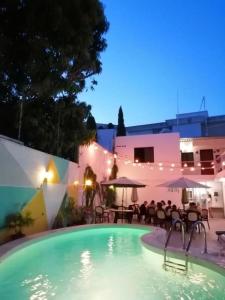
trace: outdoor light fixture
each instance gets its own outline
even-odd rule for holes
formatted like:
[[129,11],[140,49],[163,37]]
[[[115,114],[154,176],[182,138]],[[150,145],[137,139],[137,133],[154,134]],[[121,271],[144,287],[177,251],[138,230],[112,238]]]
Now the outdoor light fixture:
[[53,173],[53,172],[48,170],[48,171],[44,168],[40,171],[39,175],[39,179],[40,177],[41,184],[44,183],[46,183],[52,179],[54,174]]
[[86,180],[85,181],[85,186],[92,186],[92,180],[88,179]]
[[163,167],[160,167],[159,170],[162,171],[163,169]]
[[185,163],[184,166],[185,167],[189,166]]
[[225,166],[225,161],[224,162],[223,160],[222,165]]
[[104,150],[103,153],[106,154],[109,152],[106,150]]
[[107,160],[107,164],[109,165],[113,162],[110,160],[111,159]]
[[75,180],[73,184],[76,186],[78,186],[79,185],[79,181],[77,180]]
[[107,170],[108,175],[109,174],[111,174],[111,169],[109,167]]
[[200,162],[196,165],[200,167],[201,167],[201,163]]
[[137,159],[134,161],[137,163],[140,161]]
[[157,164],[160,166],[162,166],[164,164],[161,162]]
[[117,154],[114,154],[114,158],[116,159],[117,158]]
[[173,162],[171,165],[172,168],[176,166],[175,165]]
[[190,171],[195,171],[195,169],[196,168],[192,167],[191,166]]

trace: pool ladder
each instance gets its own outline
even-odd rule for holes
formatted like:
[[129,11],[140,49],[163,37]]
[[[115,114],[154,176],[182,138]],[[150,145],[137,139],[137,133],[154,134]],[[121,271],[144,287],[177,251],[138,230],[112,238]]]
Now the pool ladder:
[[[188,256],[190,248],[193,238],[195,229],[199,228],[200,225],[203,229],[204,233],[204,246],[203,253],[207,253],[207,248],[206,231],[205,226],[202,221],[196,221],[192,226],[190,237],[186,249],[185,248],[185,228],[184,223],[181,219],[176,219],[172,224],[169,231],[166,241],[164,249],[164,263],[163,265],[165,270],[172,269],[179,272],[184,272],[182,273],[187,274],[188,268]],[[185,260],[184,264],[175,262],[167,259],[167,250],[168,246],[173,230],[178,223],[179,223],[181,227],[182,241],[182,248],[185,252]]]

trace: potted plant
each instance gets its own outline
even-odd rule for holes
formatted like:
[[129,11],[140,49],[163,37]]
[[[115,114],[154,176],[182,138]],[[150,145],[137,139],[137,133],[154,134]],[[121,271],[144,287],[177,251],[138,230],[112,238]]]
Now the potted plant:
[[25,235],[22,231],[22,229],[23,227],[27,227],[33,225],[34,221],[34,220],[31,216],[30,212],[28,212],[25,214],[23,214],[19,212],[20,213],[15,213],[7,215],[5,220],[5,224],[7,228],[12,229],[14,232],[11,236],[12,239],[15,239],[20,238],[25,236]]

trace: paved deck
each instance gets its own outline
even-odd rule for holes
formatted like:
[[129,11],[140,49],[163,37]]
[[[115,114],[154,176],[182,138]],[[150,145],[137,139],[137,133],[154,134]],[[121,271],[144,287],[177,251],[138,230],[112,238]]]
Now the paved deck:
[[[221,230],[225,230],[225,219],[209,219],[210,227],[210,231],[208,228],[207,223],[205,223],[206,227],[208,252],[207,254],[203,254],[204,244],[204,236],[203,232],[199,233],[195,233],[191,247],[189,252],[194,258],[198,259],[198,258],[212,262],[218,265],[223,268],[225,268],[225,245],[222,246],[217,240],[217,236],[214,231]],[[164,247],[167,234],[164,230],[157,228],[156,232],[151,236],[145,237],[144,242],[151,246],[163,249]],[[182,253],[182,237],[180,231],[176,231],[172,234],[168,249],[172,251],[176,251],[177,252]],[[186,245],[188,241],[190,236],[190,235],[186,233]]]

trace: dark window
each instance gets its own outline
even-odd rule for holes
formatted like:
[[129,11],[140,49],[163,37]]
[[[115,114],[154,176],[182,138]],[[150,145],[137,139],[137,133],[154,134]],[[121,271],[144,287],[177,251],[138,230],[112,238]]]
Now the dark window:
[[134,148],[134,161],[137,161],[138,159],[138,162],[143,163],[152,162],[150,163],[154,162],[154,147],[146,147],[144,148]]
[[181,155],[182,164],[183,168],[186,163],[187,167],[193,167],[194,165],[194,156],[193,152],[182,152]]
[[213,175],[214,173],[213,163],[214,159],[213,154],[213,150],[211,149],[203,149],[205,150],[200,150],[200,154],[201,168],[201,174],[204,175]]

